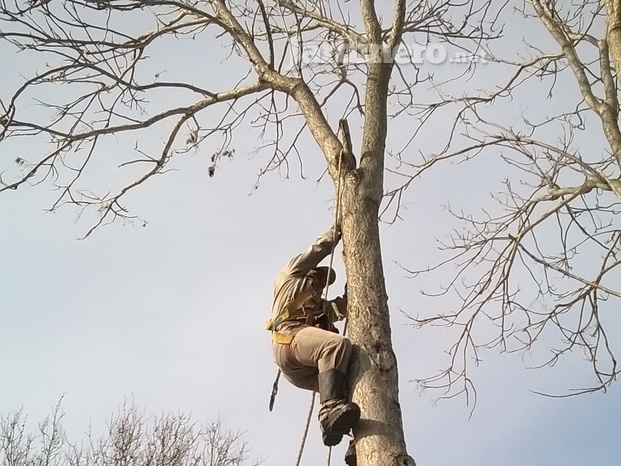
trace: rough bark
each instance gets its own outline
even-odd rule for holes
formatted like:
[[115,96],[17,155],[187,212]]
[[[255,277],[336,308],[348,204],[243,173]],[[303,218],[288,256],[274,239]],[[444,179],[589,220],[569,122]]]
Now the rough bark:
[[[414,460],[407,454],[398,391],[398,374],[396,357],[392,345],[389,309],[383,270],[378,220],[379,209],[383,194],[383,181],[385,146],[387,131],[387,98],[392,65],[377,58],[378,63],[369,63],[365,99],[365,115],[359,168],[350,171],[345,175],[341,202],[344,245],[344,260],[347,272],[349,304],[349,336],[356,348],[354,362],[350,370],[350,381],[353,400],[361,406],[362,418],[354,433],[359,466],[414,466]],[[363,2],[363,13],[370,44],[381,45],[381,29],[371,2]],[[401,5],[398,1],[390,46],[400,41]]]
[[403,430],[402,418],[398,395],[398,381],[397,362],[392,346],[388,304],[384,278],[377,216],[379,205],[377,187],[381,182],[381,171],[377,172],[378,157],[365,153],[367,159],[376,158],[373,162],[365,163],[358,169],[347,175],[342,195],[344,248],[344,258],[347,271],[349,304],[349,335],[356,348],[354,363],[350,369],[351,385],[354,401],[360,405],[363,418],[354,433],[359,466],[413,465],[414,461],[407,454]]
[[618,0],[606,0],[607,18],[607,40],[610,53],[613,59],[614,64],[618,74],[621,69],[621,4],[619,4]]

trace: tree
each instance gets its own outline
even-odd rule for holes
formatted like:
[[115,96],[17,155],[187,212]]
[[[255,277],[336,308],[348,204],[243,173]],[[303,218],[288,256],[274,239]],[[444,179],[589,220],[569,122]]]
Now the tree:
[[[397,365],[392,345],[377,218],[383,197],[389,98],[396,109],[390,117],[411,121],[413,111],[425,121],[426,107],[417,110],[412,87],[426,80],[417,68],[403,69],[394,55],[405,56],[407,63],[421,58],[402,48],[404,35],[426,39],[437,37],[464,49],[492,36],[484,31],[488,16],[495,14],[489,6],[446,1],[396,1],[380,8],[371,0],[348,4],[289,0],[247,2],[162,0],[131,0],[91,1],[72,0],[63,2],[2,2],[0,13],[3,28],[0,37],[24,53],[42,54],[41,64],[10,97],[2,99],[2,142],[7,149],[25,137],[42,148],[35,158],[18,156],[12,169],[3,171],[0,192],[18,189],[27,184],[51,183],[58,192],[52,211],[66,204],[77,206],[84,217],[96,212],[96,219],[87,236],[99,226],[117,220],[142,221],[125,207],[132,191],[156,175],[164,173],[178,154],[203,147],[219,138],[218,149],[214,150],[209,175],[214,176],[221,159],[233,156],[235,130],[247,121],[256,124],[269,157],[262,175],[276,168],[287,173],[291,163],[304,160],[297,146],[308,130],[325,156],[326,169],[336,186],[342,186],[340,211],[349,294],[349,335],[357,350],[357,363],[352,370],[353,399],[361,406],[364,418],[355,432],[359,466],[408,465],[415,463],[406,451],[398,393]],[[149,67],[148,57],[178,40],[175,45],[201,43],[200,54],[224,44],[230,52],[221,70],[234,84],[226,90],[215,90],[199,76],[176,73],[173,54],[158,59],[172,63],[165,73]],[[89,171],[100,169],[106,141],[113,137],[125,144],[135,142],[134,151],[108,154],[131,181],[115,187],[112,176],[108,187],[99,190],[87,183]],[[328,115],[350,118],[357,143],[352,151],[344,150]],[[148,129],[165,135],[159,148],[136,135]],[[35,114],[23,106],[27,98],[37,98],[41,104]],[[340,46],[325,55],[322,47],[333,42]],[[321,66],[307,66],[319,53]],[[348,59],[355,54],[361,61]]]
[[[619,218],[621,203],[621,134],[619,126],[620,10],[619,3],[611,0],[566,3],[549,1],[528,0],[523,2],[509,2],[511,19],[505,22],[506,39],[522,45],[514,49],[489,47],[486,54],[501,78],[492,88],[465,96],[443,94],[443,105],[456,105],[455,131],[445,150],[417,165],[416,175],[445,160],[454,162],[483,157],[492,165],[501,160],[506,174],[504,191],[495,196],[496,203],[481,213],[469,213],[453,209],[454,216],[462,222],[459,231],[443,245],[450,255],[441,264],[409,270],[416,277],[422,272],[447,273],[447,265],[458,266],[450,281],[437,291],[448,296],[458,296],[462,306],[456,311],[442,315],[416,315],[416,325],[441,324],[459,328],[448,369],[421,382],[426,386],[444,389],[449,393],[472,390],[469,365],[479,360],[481,349],[496,347],[506,352],[531,350],[543,335],[555,337],[551,354],[540,366],[553,366],[565,355],[579,349],[593,367],[594,384],[571,391],[570,395],[607,389],[619,373],[614,349],[619,335],[611,318],[620,299],[621,229]],[[485,333],[489,323],[497,330]]]
[[[149,420],[133,403],[122,406],[117,414],[112,416],[108,423],[108,430],[101,438],[89,433],[86,444],[70,443],[62,426],[63,413],[60,400],[49,417],[38,424],[38,430],[35,434],[27,432],[26,417],[21,410],[7,415],[0,416],[0,461],[7,466],[54,466],[58,465],[83,466],[97,465],[104,466],[154,465],[165,466],[240,466],[247,463],[248,449],[239,432],[232,432],[224,429],[220,420],[205,426],[198,426],[189,416],[182,414],[166,414]],[[261,462],[254,459],[251,464],[258,466]]]

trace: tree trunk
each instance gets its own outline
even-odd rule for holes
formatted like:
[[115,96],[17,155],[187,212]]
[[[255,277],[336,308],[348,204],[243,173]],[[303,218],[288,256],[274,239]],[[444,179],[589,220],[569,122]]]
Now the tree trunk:
[[621,71],[621,6],[617,0],[606,0],[607,16],[607,39],[609,50],[611,55],[617,72],[617,77]]
[[385,140],[387,131],[386,112],[386,100],[390,70],[389,64],[370,64],[365,107],[365,122],[360,162],[360,167],[347,173],[343,180],[343,189],[341,201],[344,255],[348,284],[348,332],[354,347],[354,361],[350,370],[350,381],[354,401],[360,405],[362,418],[354,433],[358,466],[413,466],[415,461],[407,454],[398,394],[398,378],[396,357],[392,348],[389,314],[382,262],[378,220],[379,208],[383,193],[383,179]]

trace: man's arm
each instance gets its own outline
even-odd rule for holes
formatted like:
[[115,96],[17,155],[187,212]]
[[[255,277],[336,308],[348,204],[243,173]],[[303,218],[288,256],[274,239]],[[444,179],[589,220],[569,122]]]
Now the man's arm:
[[318,265],[322,260],[330,254],[334,245],[338,244],[341,236],[340,231],[331,229],[320,235],[317,239],[307,250],[293,258],[283,271],[292,276],[303,276]]

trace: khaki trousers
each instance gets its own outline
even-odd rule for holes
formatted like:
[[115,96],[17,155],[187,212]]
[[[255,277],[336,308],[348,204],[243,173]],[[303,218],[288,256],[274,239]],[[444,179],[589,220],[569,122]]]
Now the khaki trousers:
[[348,339],[335,333],[311,326],[304,326],[295,336],[289,345],[273,343],[273,354],[274,360],[281,370],[285,378],[295,386],[304,389],[318,391],[318,373],[334,369],[346,374],[351,354],[351,344]]

